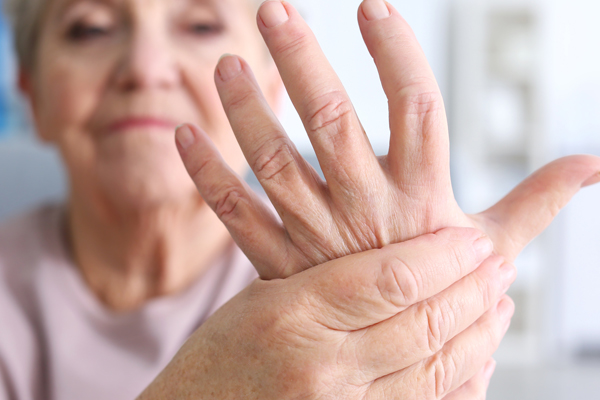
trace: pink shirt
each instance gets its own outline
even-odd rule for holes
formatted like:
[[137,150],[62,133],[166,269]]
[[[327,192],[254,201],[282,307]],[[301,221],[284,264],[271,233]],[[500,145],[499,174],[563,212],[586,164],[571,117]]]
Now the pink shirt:
[[105,308],[88,289],[77,269],[69,259],[61,235],[61,207],[54,206],[44,208],[13,220],[0,227],[0,400],[134,400],[168,363],[190,335],[215,311],[257,277],[254,268],[240,250],[234,245],[196,282],[186,291],[176,296],[154,300],[139,310],[128,314],[115,314]]

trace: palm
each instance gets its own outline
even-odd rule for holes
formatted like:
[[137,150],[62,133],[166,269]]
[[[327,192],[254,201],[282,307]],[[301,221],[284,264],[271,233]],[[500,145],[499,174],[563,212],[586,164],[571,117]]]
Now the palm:
[[326,181],[322,181],[300,155],[267,105],[246,63],[237,57],[225,57],[218,68],[241,69],[238,75],[228,80],[217,74],[216,81],[224,107],[245,156],[280,216],[281,222],[274,218],[257,197],[227,167],[205,133],[192,128],[200,140],[192,149],[181,149],[185,164],[205,200],[216,212],[264,278],[282,278],[333,259],[403,241],[450,226],[477,227],[492,238],[497,253],[512,261],[530,240],[540,233],[583,184],[595,181],[600,170],[600,159],[590,156],[571,157],[557,161],[536,173],[495,206],[480,214],[469,216],[462,211],[455,201],[450,180],[448,132],[442,97],[426,60],[408,25],[394,9],[389,18],[372,21],[359,12],[359,20],[366,44],[375,60],[390,106],[391,141],[389,155],[379,159],[375,156],[352,105],[337,76],[327,62],[312,34],[295,10],[288,6],[289,20],[284,27],[259,25],[293,102],[302,119],[320,162]]

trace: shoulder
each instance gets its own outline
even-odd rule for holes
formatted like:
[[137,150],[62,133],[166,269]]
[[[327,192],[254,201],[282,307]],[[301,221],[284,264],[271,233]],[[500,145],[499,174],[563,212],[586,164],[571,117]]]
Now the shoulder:
[[32,292],[36,271],[43,261],[55,256],[58,251],[60,240],[60,223],[63,207],[56,205],[48,205],[24,214],[14,217],[0,225],[0,309],[5,312],[7,305],[11,304],[26,308],[33,300],[35,296]]
[[[55,244],[51,242],[60,238],[60,218],[62,206],[46,206],[13,218],[0,225],[0,326],[4,326],[0,331],[0,368],[4,369],[4,378],[13,384],[36,381],[39,361],[40,340],[38,330],[40,320],[36,282],[41,264],[51,255],[51,250]],[[33,388],[37,385],[31,384],[16,389]]]
[[0,271],[3,275],[10,271],[17,270],[24,272],[34,267],[37,260],[51,252],[50,250],[55,247],[60,239],[60,221],[64,207],[57,205],[47,205],[12,218],[0,224]]
[[60,223],[63,207],[56,205],[48,205],[13,218],[0,225],[0,314],[2,318],[9,314],[21,314],[25,317],[32,314],[37,295],[34,287],[38,272],[44,262],[54,257],[59,257],[60,251]]

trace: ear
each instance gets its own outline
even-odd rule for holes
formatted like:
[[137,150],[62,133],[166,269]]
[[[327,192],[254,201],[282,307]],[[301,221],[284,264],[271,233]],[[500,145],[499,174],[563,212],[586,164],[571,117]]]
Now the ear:
[[266,71],[266,81],[263,90],[267,101],[272,110],[278,115],[281,111],[283,102],[282,97],[284,89],[284,85],[278,70],[273,60],[269,57],[268,65]]
[[32,92],[31,77],[30,73],[21,66],[18,73],[18,88],[27,99],[32,99]]
[[33,120],[33,122],[38,138],[44,142],[52,142],[51,138],[45,136],[40,129],[38,129],[37,123],[38,119],[37,106],[33,78],[31,72],[24,68],[20,66],[18,73],[18,88],[25,98],[30,107],[31,116]]

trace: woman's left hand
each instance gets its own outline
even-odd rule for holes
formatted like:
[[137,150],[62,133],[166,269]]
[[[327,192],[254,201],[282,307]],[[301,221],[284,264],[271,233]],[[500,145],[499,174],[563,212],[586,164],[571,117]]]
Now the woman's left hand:
[[582,186],[600,180],[600,158],[589,156],[572,156],[554,162],[531,176],[500,202],[485,212],[475,215],[466,215],[455,202],[450,180],[448,130],[442,97],[430,67],[410,27],[392,6],[379,0],[365,0],[359,11],[359,23],[367,46],[375,60],[390,107],[391,144],[388,157],[376,157],[346,92],[321,50],[314,36],[297,11],[285,2],[268,1],[260,9],[258,23],[292,100],[304,123],[326,178],[325,183],[299,154],[267,104],[246,62],[235,55],[224,57],[217,67],[216,82],[224,107],[243,152],[282,220],[282,224],[240,178],[231,172],[206,134],[192,125],[178,129],[178,145],[185,164],[203,197],[228,228],[233,237],[265,279],[282,278],[333,259],[403,241],[450,226],[475,227],[485,232],[495,244],[495,252],[512,261],[527,243],[542,231]]

